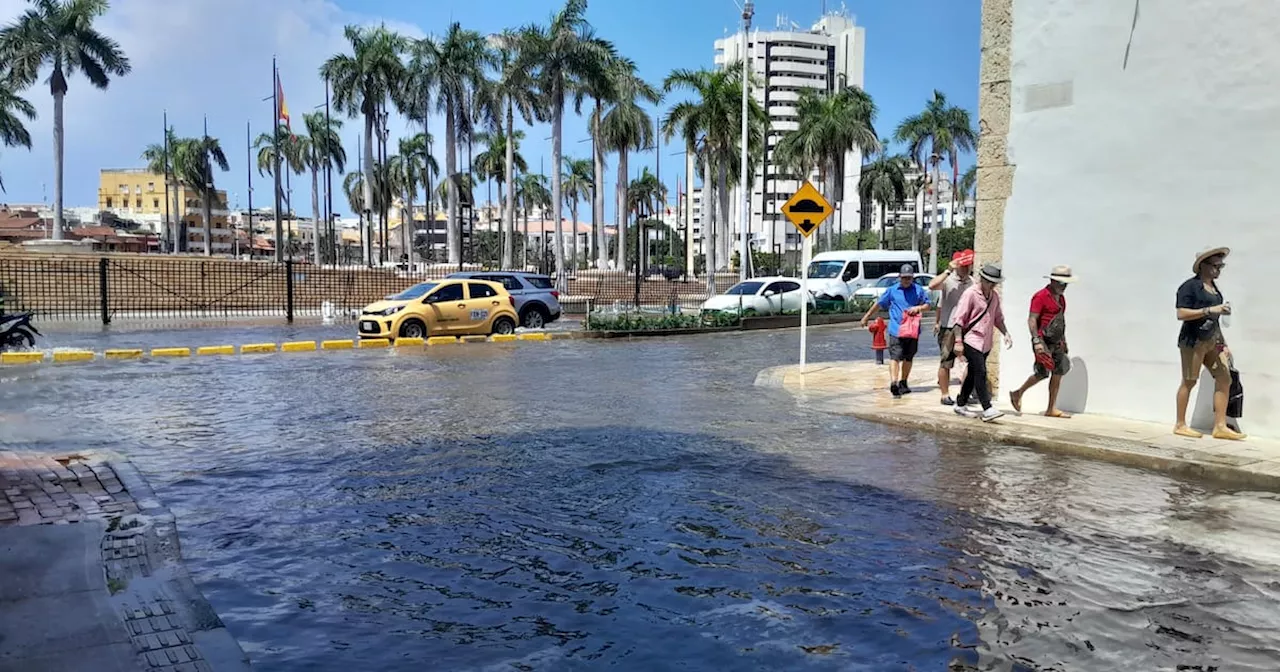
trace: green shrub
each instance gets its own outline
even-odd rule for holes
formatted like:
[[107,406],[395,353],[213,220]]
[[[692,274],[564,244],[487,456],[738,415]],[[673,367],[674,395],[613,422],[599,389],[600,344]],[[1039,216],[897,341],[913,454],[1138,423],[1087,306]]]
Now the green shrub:
[[586,331],[649,331],[735,327],[739,324],[740,318],[735,313],[709,312],[701,315],[624,313],[612,314],[595,313],[588,316],[585,325]]

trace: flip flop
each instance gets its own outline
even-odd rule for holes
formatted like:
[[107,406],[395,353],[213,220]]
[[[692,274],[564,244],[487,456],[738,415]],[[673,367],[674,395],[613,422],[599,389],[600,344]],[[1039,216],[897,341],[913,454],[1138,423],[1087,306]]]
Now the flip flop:
[[1056,409],[1053,413],[1045,412],[1045,417],[1064,419],[1068,419],[1072,417],[1072,414],[1064,412]]
[[1021,408],[1022,394],[1015,392],[1010,392],[1010,400],[1013,407],[1016,413],[1021,414]]

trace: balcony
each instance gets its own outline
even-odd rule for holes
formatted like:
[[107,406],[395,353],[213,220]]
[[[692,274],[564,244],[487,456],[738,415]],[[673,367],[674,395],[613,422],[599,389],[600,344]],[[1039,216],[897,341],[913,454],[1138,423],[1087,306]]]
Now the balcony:
[[769,53],[774,58],[798,58],[811,60],[825,62],[828,54],[827,49],[825,44],[816,44],[812,47],[802,47],[779,44],[775,43]]
[[827,67],[825,63],[821,64],[815,63],[778,60],[773,60],[770,65],[772,72],[776,75],[783,73],[797,73],[811,75],[825,75],[827,71]]
[[825,78],[814,78],[783,75],[772,75],[769,81],[770,86],[784,87],[803,88],[826,89],[826,85]]

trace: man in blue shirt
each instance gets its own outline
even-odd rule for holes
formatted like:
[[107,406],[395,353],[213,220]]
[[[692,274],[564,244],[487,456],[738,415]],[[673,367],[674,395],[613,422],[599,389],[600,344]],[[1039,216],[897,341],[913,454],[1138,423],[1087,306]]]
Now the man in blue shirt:
[[891,383],[890,390],[894,398],[911,392],[907,382],[918,347],[918,330],[914,337],[902,338],[898,335],[905,315],[921,315],[929,307],[928,292],[922,287],[915,283],[914,268],[911,264],[904,264],[900,270],[898,285],[886,289],[877,303],[873,304],[861,321],[863,328],[881,308],[888,308],[890,318],[888,327]]

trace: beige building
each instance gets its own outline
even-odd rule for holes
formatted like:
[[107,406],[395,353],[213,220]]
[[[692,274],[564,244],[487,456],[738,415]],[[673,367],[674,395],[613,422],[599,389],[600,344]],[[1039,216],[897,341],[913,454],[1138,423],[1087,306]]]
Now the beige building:
[[[110,212],[122,219],[135,221],[162,235],[162,240],[167,238],[165,229],[166,207],[171,221],[182,221],[185,231],[185,251],[202,252],[204,248],[203,195],[197,191],[180,184],[176,186],[176,202],[180,212],[173,213],[175,198],[174,193],[169,191],[167,207],[164,176],[141,169],[101,169],[97,202],[99,211]],[[229,215],[226,191],[217,190],[212,208],[212,252],[216,254],[230,254],[233,250],[234,233],[228,222]]]

